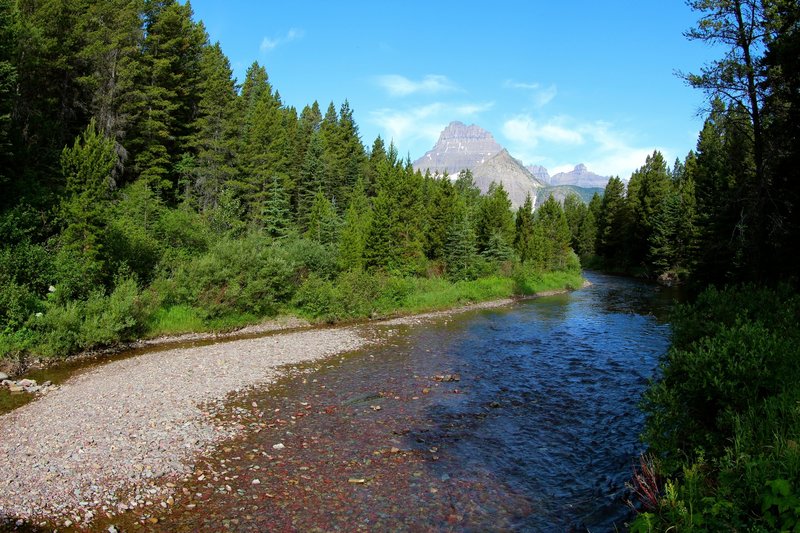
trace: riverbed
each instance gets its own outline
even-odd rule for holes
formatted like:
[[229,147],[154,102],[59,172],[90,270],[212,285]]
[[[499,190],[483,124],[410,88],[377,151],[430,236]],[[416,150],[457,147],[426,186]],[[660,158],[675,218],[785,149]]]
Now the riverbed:
[[99,512],[91,523],[91,529],[186,531],[365,531],[386,530],[493,531],[612,530],[628,519],[624,484],[641,449],[638,438],[644,420],[636,405],[668,343],[669,327],[665,320],[673,295],[654,286],[626,279],[587,273],[592,286],[576,292],[516,303],[501,308],[362,326],[357,335],[375,340],[369,345],[292,367],[277,382],[236,393],[213,413],[216,427],[240,429],[206,450],[182,473],[153,480],[162,487],[158,493],[119,495],[126,509],[110,518]]

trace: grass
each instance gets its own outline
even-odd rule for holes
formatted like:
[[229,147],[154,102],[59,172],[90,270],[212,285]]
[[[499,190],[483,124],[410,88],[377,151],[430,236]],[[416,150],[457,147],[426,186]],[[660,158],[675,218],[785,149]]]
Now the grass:
[[175,305],[167,308],[159,308],[150,318],[147,325],[147,337],[154,337],[166,335],[174,335],[184,333],[207,330],[207,326],[196,309],[187,305]]

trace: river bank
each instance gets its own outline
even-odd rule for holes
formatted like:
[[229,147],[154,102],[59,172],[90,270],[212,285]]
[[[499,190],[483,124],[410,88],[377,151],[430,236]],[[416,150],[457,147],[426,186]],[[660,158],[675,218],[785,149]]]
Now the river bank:
[[171,342],[186,342],[187,338],[149,341],[167,343],[166,349],[115,361],[88,370],[64,382],[61,388],[0,418],[3,436],[0,446],[0,471],[4,473],[0,486],[0,515],[17,520],[74,526],[90,524],[98,515],[112,515],[140,505],[170,505],[173,489],[200,454],[245,431],[243,427],[216,419],[215,414],[231,394],[272,384],[286,366],[313,361],[385,341],[370,325],[409,325],[466,311],[507,306],[518,299],[501,299],[440,311],[400,317],[364,324],[323,328],[297,323],[283,323],[290,331],[276,332],[273,326],[233,334],[240,335],[274,334],[191,347],[169,348]]

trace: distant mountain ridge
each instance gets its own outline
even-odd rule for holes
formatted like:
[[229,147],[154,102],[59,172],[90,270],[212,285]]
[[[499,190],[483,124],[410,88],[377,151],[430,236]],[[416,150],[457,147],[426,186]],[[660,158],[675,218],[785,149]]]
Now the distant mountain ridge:
[[525,166],[495,140],[491,133],[476,125],[467,125],[454,120],[442,131],[434,147],[413,163],[413,167],[422,172],[429,171],[434,175],[449,175],[454,177],[464,170],[472,171],[475,183],[482,192],[487,192],[492,182],[503,184],[515,209],[523,204],[527,195],[531,195],[535,205],[539,205],[552,195],[561,202],[570,192],[576,193],[585,201],[592,196],[596,188],[604,188],[609,178],[590,172],[584,164],[577,165],[571,172],[550,175],[545,167],[538,165]]
[[584,164],[577,164],[572,171],[557,173],[550,178],[549,184],[553,186],[564,185],[573,185],[587,188],[600,187],[604,188],[607,184],[609,177],[602,176],[589,171]]
[[525,201],[526,197],[529,193],[535,202],[539,191],[545,187],[520,161],[512,157],[506,149],[503,150],[472,170],[474,182],[482,192],[487,192],[492,182],[502,183],[509,196],[513,206],[521,206]]

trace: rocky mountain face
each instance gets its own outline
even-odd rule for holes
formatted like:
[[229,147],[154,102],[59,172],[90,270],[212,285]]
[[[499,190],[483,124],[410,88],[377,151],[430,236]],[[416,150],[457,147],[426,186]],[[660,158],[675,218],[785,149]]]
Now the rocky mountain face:
[[476,125],[466,125],[457,121],[449,124],[442,132],[435,146],[412,165],[423,173],[428,169],[432,174],[456,176],[465,169],[472,171],[475,183],[485,194],[493,181],[502,184],[508,193],[514,209],[522,205],[529,193],[535,205],[541,204],[551,195],[561,202],[569,193],[577,193],[587,202],[597,187],[604,188],[609,178],[592,173],[582,164],[576,166],[573,171],[550,176],[546,168],[538,165],[524,166],[522,162],[512,157],[507,150],[497,143],[491,133]]
[[472,169],[474,182],[483,193],[487,192],[492,182],[496,182],[503,185],[508,194],[514,208],[521,206],[525,201],[526,197],[529,193],[535,203],[539,192],[544,186],[520,161],[513,158],[507,150],[503,149],[499,153]]
[[502,146],[498,144],[489,132],[475,125],[468,126],[458,121],[449,124],[441,133],[439,139],[433,148],[419,159],[413,163],[414,168],[424,173],[427,169],[433,174],[446,174],[455,175],[465,169],[473,170],[478,166],[503,150]]
[[550,175],[548,169],[543,166],[537,165],[530,165],[525,167],[530,173],[540,181],[545,184],[550,184]]
[[588,170],[584,164],[577,164],[572,171],[563,173],[557,173],[550,178],[549,184],[554,186],[563,185],[574,185],[580,187],[589,188],[598,187],[605,188],[609,178],[594,173]]

